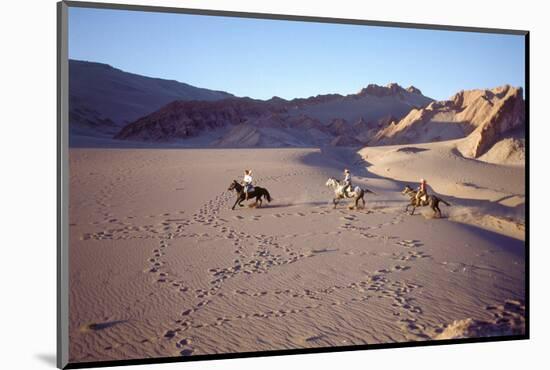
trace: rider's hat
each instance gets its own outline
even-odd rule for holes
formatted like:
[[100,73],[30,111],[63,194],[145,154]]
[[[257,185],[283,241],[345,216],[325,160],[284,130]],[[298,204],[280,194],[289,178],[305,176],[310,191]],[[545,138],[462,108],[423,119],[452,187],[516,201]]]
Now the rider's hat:
[[345,173],[349,173],[350,171],[346,168],[344,171]]

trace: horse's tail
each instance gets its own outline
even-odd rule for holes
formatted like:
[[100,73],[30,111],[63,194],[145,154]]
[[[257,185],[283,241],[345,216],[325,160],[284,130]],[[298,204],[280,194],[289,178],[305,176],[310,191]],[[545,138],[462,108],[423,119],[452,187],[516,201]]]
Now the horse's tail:
[[272,199],[267,189],[263,189],[265,190],[264,196],[267,200],[269,202],[273,201],[272,200]]
[[370,193],[376,195],[377,195],[376,193],[366,188],[363,189],[365,193]]
[[451,204],[450,204],[444,200],[440,198],[438,198],[439,200],[440,201],[446,205],[449,206],[451,206]]

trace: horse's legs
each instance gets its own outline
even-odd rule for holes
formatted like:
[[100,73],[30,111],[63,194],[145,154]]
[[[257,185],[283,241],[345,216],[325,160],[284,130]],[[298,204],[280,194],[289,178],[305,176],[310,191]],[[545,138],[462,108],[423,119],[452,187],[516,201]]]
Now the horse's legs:
[[414,215],[414,214],[416,207],[417,206],[413,205],[412,204],[413,208],[410,214],[410,215]]
[[[260,208],[262,206],[262,202],[261,195],[257,197],[256,198],[256,203],[258,208]],[[259,201],[259,206],[258,204]]]
[[338,198],[333,198],[333,202],[334,206],[333,208],[336,208],[337,204],[338,204],[337,199]]
[[240,195],[239,198],[238,196],[234,204],[231,209],[234,210],[236,206],[239,202],[240,198],[241,199]]

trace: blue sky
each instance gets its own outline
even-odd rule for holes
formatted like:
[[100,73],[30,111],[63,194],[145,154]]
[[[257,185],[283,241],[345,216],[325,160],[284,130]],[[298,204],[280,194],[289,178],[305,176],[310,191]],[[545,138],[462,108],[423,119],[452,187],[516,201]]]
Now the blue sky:
[[200,87],[227,91],[236,95],[263,99],[278,96],[289,99],[328,93],[353,94],[370,83],[385,85],[390,82],[396,82],[405,87],[413,85],[421,89],[424,94],[436,99],[445,99],[462,89],[489,88],[505,84],[524,87],[524,36],[426,30],[271,20],[266,20],[113,10],[69,8],[69,58],[74,59],[102,62],[126,71],[148,76],[177,80]]

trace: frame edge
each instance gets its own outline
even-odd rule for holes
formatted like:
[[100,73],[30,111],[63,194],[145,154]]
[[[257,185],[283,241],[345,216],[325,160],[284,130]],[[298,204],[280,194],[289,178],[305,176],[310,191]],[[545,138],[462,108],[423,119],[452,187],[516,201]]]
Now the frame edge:
[[57,159],[57,272],[57,347],[56,366],[61,369],[67,366],[69,358],[68,308],[68,232],[67,228],[68,222],[68,142],[68,25],[68,5],[62,0],[56,4],[57,8]]
[[471,26],[463,26],[421,23],[403,22],[396,22],[375,20],[344,18],[336,18],[320,16],[313,16],[289,14],[271,13],[264,13],[194,8],[190,8],[148,5],[144,5],[117,3],[102,3],[90,1],[81,1],[65,0],[63,1],[68,7],[103,9],[130,11],[139,11],[169,13],[188,14],[212,16],[218,16],[260,19],[311,22],[329,23],[338,24],[350,24],[383,27],[425,29],[429,30],[471,32],[503,34],[514,35],[524,35],[528,34],[528,30],[490,28]]

